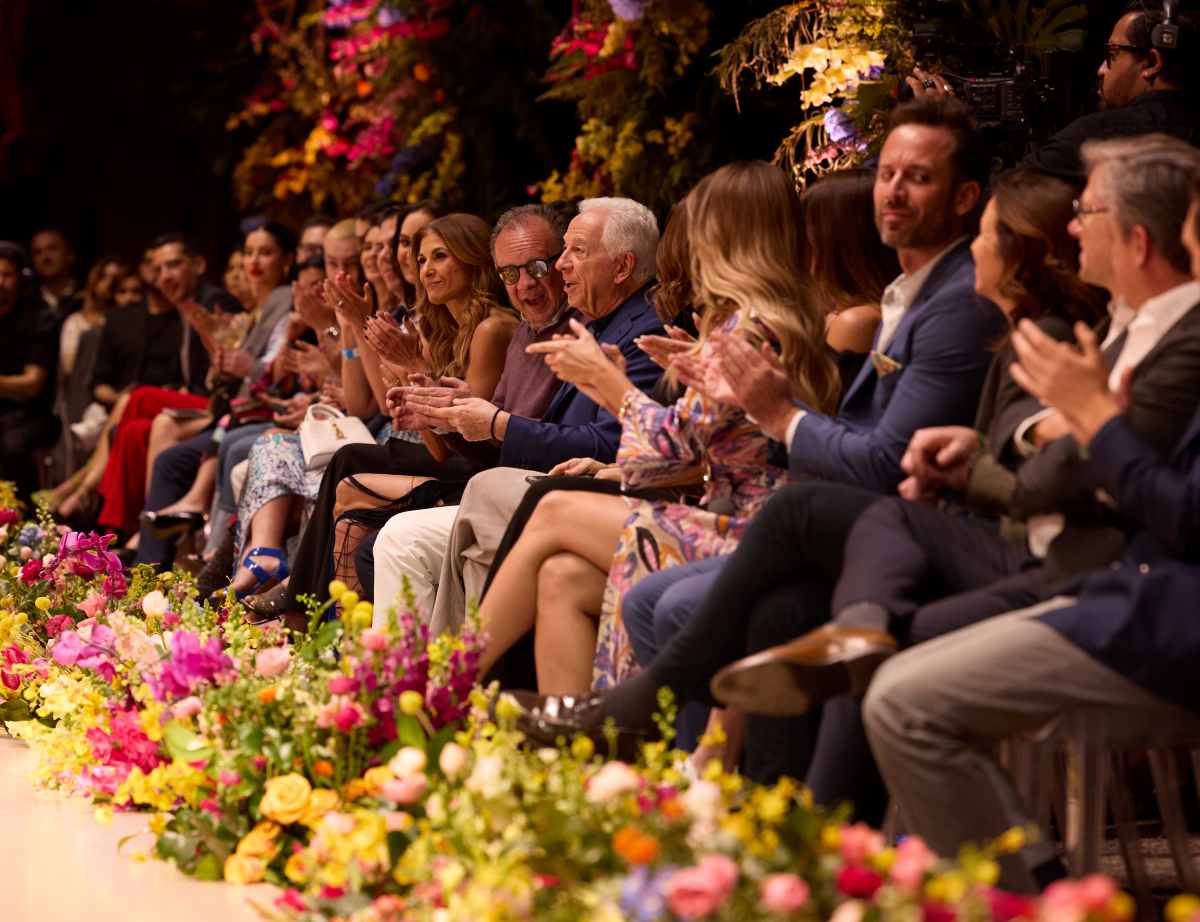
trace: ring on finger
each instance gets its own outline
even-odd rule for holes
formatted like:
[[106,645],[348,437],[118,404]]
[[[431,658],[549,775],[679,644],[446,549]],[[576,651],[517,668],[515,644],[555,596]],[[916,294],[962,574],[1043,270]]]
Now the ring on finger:
[[922,84],[923,88],[927,89],[932,89],[936,86],[936,82],[930,78],[926,78],[922,80]]

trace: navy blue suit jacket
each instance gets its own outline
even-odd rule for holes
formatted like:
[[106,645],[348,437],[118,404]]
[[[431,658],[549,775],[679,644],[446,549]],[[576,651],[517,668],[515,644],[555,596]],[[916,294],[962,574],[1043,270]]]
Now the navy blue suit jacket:
[[[547,471],[562,461],[583,457],[609,462],[615,459],[621,431],[620,422],[572,385],[564,383],[555,394],[540,421],[513,415],[509,420],[499,459],[499,465],[542,471]],[[609,314],[591,322],[588,327],[599,342],[616,345],[626,360],[626,373],[631,382],[642,391],[649,392],[663,372],[633,341],[641,335],[663,333],[662,324],[646,296],[648,286],[644,286]]]
[[992,354],[989,347],[1003,331],[1004,317],[996,306],[975,294],[973,261],[966,241],[942,257],[908,308],[883,353],[901,367],[882,376],[868,359],[847,391],[835,417],[810,410],[800,422],[790,445],[790,470],[794,478],[813,477],[858,485],[885,493],[893,491],[904,476],[899,464],[912,434],[921,427],[972,423]]
[[1043,620],[1092,656],[1154,693],[1193,710],[1200,710],[1200,414],[1198,410],[1167,463],[1119,417],[1107,423],[1091,442],[1089,471],[1093,484],[1106,490],[1129,520],[1140,523],[1142,530],[1131,540],[1123,561],[1085,576],[1074,588],[1080,593],[1077,604],[1041,616]]

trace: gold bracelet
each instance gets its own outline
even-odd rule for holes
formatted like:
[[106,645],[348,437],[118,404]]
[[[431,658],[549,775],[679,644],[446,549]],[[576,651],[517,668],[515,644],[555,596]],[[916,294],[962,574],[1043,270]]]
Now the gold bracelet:
[[617,418],[622,420],[631,404],[640,392],[633,386],[626,391],[618,408]]

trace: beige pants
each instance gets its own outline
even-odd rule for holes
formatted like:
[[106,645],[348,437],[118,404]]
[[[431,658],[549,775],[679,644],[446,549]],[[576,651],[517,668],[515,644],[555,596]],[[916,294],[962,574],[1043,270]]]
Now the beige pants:
[[463,623],[469,598],[478,601],[497,549],[511,519],[529,486],[527,478],[536,472],[514,468],[495,468],[475,475],[468,483],[450,532],[448,545],[442,561],[431,623],[433,634],[456,629]]
[[[922,836],[938,853],[952,857],[964,843],[990,841],[1014,826],[1029,826],[1034,820],[996,756],[998,742],[1042,730],[1064,714],[1084,707],[1102,712],[1108,743],[1138,745],[1150,728],[1159,740],[1176,731],[1181,740],[1200,734],[1200,717],[1153,695],[1096,660],[1034,616],[1074,602],[1061,597],[1031,608],[1003,615],[916,646],[889,660],[874,677],[863,705],[863,717],[877,762],[906,828]],[[1002,886],[1024,893],[1035,889],[1028,870],[1055,855],[1052,843],[1038,842],[1002,862]]]

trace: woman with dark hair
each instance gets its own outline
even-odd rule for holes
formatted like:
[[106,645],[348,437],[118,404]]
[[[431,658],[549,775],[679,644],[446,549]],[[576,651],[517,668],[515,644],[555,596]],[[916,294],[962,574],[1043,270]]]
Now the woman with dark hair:
[[827,344],[836,352],[862,356],[869,352],[881,315],[879,306],[884,289],[900,272],[895,251],[882,243],[875,226],[873,197],[874,173],[864,169],[852,169],[827,174],[809,185],[802,199],[809,268],[827,307],[825,326]]
[[94,264],[88,274],[84,289],[81,308],[67,317],[62,326],[59,350],[59,372],[64,379],[69,378],[73,372],[81,338],[87,331],[100,328],[114,304],[113,297],[116,281],[127,269],[117,258],[104,258]]

